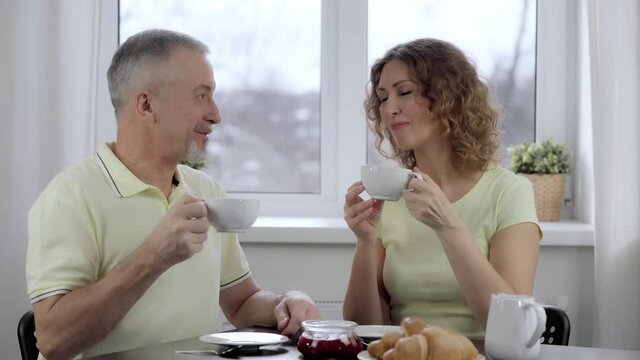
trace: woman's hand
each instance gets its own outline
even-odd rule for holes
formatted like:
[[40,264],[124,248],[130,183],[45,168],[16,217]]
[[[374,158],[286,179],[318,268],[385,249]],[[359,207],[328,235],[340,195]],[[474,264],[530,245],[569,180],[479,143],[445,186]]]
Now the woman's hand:
[[414,167],[413,171],[422,174],[423,180],[417,178],[411,179],[403,195],[407,209],[412,216],[419,221],[431,227],[437,232],[455,228],[458,226],[461,220],[448,199],[437,183],[431,179],[428,175],[420,171],[419,167]]
[[364,186],[360,180],[350,186],[345,196],[344,214],[344,218],[350,228],[354,233],[358,239],[366,239],[375,240],[377,237],[377,225],[379,221],[381,211],[384,201],[371,199],[365,201],[359,196],[364,190]]

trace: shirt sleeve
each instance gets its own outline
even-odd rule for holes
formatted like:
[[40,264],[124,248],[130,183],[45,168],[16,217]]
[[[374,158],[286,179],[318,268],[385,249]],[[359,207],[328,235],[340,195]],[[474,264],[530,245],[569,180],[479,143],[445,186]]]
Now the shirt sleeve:
[[538,229],[540,240],[543,234],[538,221],[535,205],[535,200],[532,186],[529,180],[522,176],[516,175],[514,179],[506,186],[499,199],[497,207],[497,231],[498,231],[513,225],[530,222],[536,225]]
[[244,253],[235,234],[229,233],[223,233],[221,236],[222,245],[220,283],[220,288],[223,289],[231,287],[241,282],[250,276],[250,269]]
[[78,194],[51,183],[35,202],[28,215],[28,236],[29,240],[26,263],[26,271],[28,294],[32,304],[50,296],[67,293],[75,289],[85,287],[97,280],[100,256],[93,227],[94,223],[91,218],[86,206]]
[[[232,233],[220,233],[220,239],[222,244],[221,248],[220,281],[220,289],[230,288],[248,278],[251,274],[248,262],[239,242],[236,234]],[[208,180],[212,185],[211,191],[215,198],[223,198],[228,196],[221,186],[207,175]]]

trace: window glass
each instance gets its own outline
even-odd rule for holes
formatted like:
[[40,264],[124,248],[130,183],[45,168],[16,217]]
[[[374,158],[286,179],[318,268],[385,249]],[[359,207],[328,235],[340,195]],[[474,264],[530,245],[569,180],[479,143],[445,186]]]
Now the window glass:
[[[504,119],[502,126],[502,144],[501,159],[503,164],[509,163],[505,147],[525,141],[533,142],[535,129],[535,78],[536,56],[536,0],[398,0],[394,1],[380,0],[368,0],[368,57],[370,65],[388,49],[399,43],[423,37],[432,37],[448,41],[461,48],[476,65],[480,74],[487,82],[495,99],[503,107]],[[367,154],[369,164],[383,162],[374,145],[375,137],[369,132]]]
[[120,42],[124,41],[131,35],[148,28],[161,28],[185,32],[206,43],[210,49],[209,59],[213,65],[217,89],[214,96],[222,115],[222,124],[215,127],[209,143],[209,151],[213,160],[202,170],[213,176],[228,192],[293,193],[320,193],[320,100],[321,0],[214,0],[192,0],[188,1],[166,0],[120,0]]

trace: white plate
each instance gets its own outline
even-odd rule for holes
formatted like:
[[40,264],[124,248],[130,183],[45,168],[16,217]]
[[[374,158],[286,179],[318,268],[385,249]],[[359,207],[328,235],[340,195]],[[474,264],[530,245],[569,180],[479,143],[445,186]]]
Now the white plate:
[[362,338],[380,338],[387,333],[401,330],[401,326],[383,325],[360,325],[355,330],[357,335]]
[[218,345],[255,347],[267,345],[277,345],[289,341],[288,337],[278,334],[258,332],[226,332],[224,333],[215,333],[201,336],[199,339],[201,341]]
[[[360,360],[376,360],[376,358],[372,356],[371,356],[366,350],[359,353],[358,352],[357,358]],[[485,356],[478,354],[475,360],[486,360]]]

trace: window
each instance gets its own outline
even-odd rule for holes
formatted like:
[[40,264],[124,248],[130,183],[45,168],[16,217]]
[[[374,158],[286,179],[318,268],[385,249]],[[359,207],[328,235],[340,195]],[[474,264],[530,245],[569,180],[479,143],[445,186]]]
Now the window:
[[[224,119],[210,145],[214,158],[210,172],[234,195],[261,198],[261,216],[342,217],[342,203],[347,186],[359,179],[359,166],[368,162],[368,139],[362,104],[368,79],[368,65],[394,43],[422,36],[442,37],[457,44],[475,60],[482,74],[489,82],[515,68],[513,83],[518,89],[512,105],[507,105],[503,144],[552,137],[573,147],[572,130],[575,119],[575,71],[572,65],[577,53],[574,36],[574,3],[549,0],[495,0],[482,2],[482,6],[473,1],[363,0],[244,0],[188,1],[146,1],[120,0],[120,13],[115,2],[102,2],[101,43],[99,54],[99,73],[104,75],[117,45],[117,33],[123,38],[134,32],[153,27],[183,30],[208,43],[218,87],[216,96]],[[105,82],[100,82],[98,92],[97,141],[112,141],[115,135],[115,125]],[[276,170],[269,169],[269,156],[282,157],[274,163],[283,165]],[[252,66],[271,66],[267,72],[250,72]],[[248,151],[234,157],[234,148]],[[506,34],[497,41],[494,31]],[[403,26],[393,25],[394,19],[401,19]],[[154,8],[152,16],[141,10]],[[537,13],[537,44],[534,22]],[[220,16],[227,25],[216,24]],[[258,102],[266,103],[264,108],[255,107]],[[271,103],[266,99],[275,99],[284,103]],[[444,25],[443,30],[435,29],[436,24]],[[194,18],[185,19],[188,14],[195,14]]]

